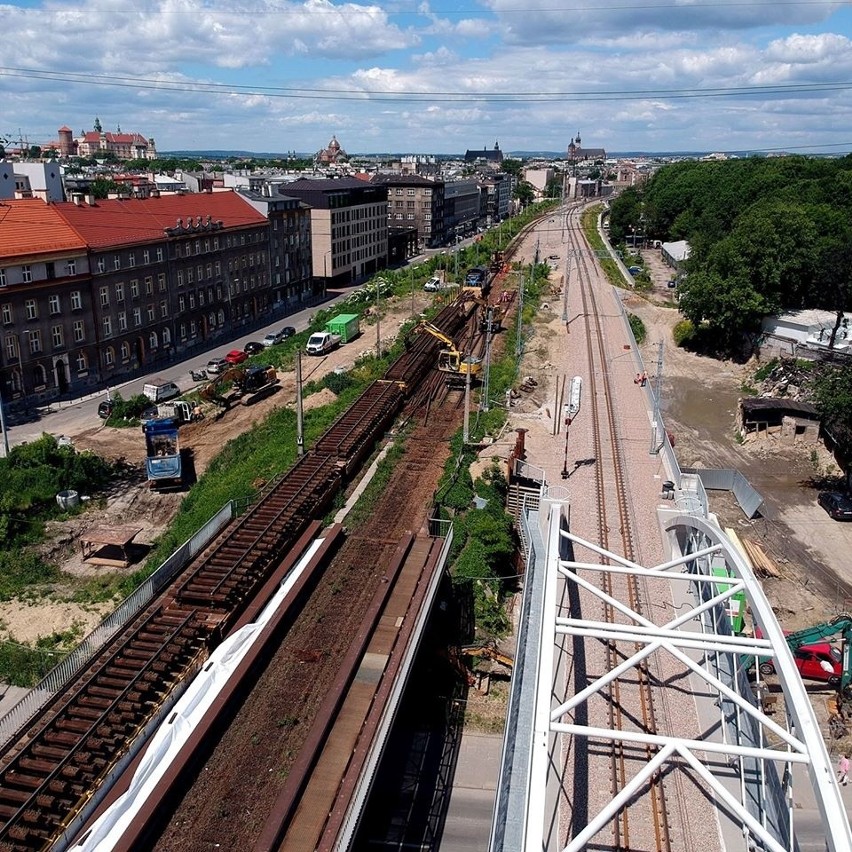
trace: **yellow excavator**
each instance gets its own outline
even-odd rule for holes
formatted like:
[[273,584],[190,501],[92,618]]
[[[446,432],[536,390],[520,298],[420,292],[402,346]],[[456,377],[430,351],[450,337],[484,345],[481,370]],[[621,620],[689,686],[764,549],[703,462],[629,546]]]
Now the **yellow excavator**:
[[475,356],[463,356],[456,347],[451,338],[430,322],[423,320],[415,328],[415,333],[425,332],[431,335],[444,344],[445,348],[439,352],[438,361],[438,370],[447,373],[466,378],[469,373],[471,379],[475,379],[482,370],[482,359]]

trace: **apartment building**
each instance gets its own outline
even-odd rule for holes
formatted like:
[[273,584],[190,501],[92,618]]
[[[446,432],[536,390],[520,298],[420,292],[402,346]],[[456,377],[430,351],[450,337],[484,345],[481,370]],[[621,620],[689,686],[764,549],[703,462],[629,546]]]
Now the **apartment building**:
[[388,228],[416,228],[421,246],[436,247],[445,244],[446,239],[444,215],[444,182],[440,180],[431,180],[416,174],[389,174],[381,173],[372,177],[371,183],[387,187],[388,197]]
[[444,223],[446,238],[451,241],[458,237],[465,236],[475,232],[479,222],[484,218],[485,208],[482,202],[482,193],[478,182],[473,180],[447,181],[444,190]]
[[239,190],[239,194],[268,220],[271,285],[274,305],[286,304],[286,312],[291,313],[311,304],[323,294],[323,284],[313,278],[311,248],[312,240],[310,207],[299,199],[280,194],[273,185],[265,184],[260,191]]
[[6,401],[39,402],[65,395],[78,395],[159,367],[230,336],[241,327],[253,327],[305,300],[310,273],[306,212],[293,209],[298,202],[285,203],[271,221],[235,192],[166,197],[66,202],[48,205],[37,199],[0,201],[0,315],[2,348],[0,388]]
[[2,348],[0,352],[0,390],[6,403],[28,400],[39,401],[65,392],[72,388],[85,388],[97,383],[98,354],[91,296],[87,247],[84,240],[63,218],[54,207],[36,198],[0,201],[0,314]]
[[171,361],[256,320],[271,307],[267,220],[234,192],[150,198],[101,200],[94,203],[65,203],[54,206],[88,246],[92,297],[96,320],[100,378],[106,383]]
[[301,200],[310,207],[312,243],[312,266],[314,278],[321,279],[323,286],[345,286],[359,283],[386,266],[388,249],[388,188],[353,178],[299,179],[281,188],[287,195]]

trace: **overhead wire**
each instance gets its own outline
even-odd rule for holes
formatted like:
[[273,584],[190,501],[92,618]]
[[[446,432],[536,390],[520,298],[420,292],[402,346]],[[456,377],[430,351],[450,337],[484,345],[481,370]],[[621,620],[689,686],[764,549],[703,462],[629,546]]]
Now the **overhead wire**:
[[810,94],[852,89],[852,81],[845,80],[765,85],[672,89],[656,88],[628,90],[624,89],[539,92],[523,91],[478,91],[452,92],[439,90],[424,92],[371,89],[322,89],[302,87],[248,85],[186,79],[169,81],[122,75],[105,76],[92,73],[56,71],[0,66],[0,76],[47,80],[68,83],[148,90],[186,92],[190,90],[210,94],[263,96],[277,98],[350,101],[369,101],[466,103],[473,100],[489,103],[538,102],[599,102],[650,99],[688,99]]

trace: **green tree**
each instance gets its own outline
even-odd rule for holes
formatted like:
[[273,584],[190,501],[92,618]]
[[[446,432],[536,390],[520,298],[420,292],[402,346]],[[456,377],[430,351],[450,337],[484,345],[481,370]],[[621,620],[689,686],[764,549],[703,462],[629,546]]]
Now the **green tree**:
[[508,174],[510,174],[519,179],[522,177],[523,161],[519,159],[504,159],[501,165],[502,171]]
[[96,199],[106,199],[110,193],[115,193],[120,191],[120,185],[114,181],[110,179],[98,177],[91,181],[89,185],[90,191]]
[[520,202],[523,208],[534,201],[535,196],[533,187],[526,181],[517,181],[514,191],[514,198]]

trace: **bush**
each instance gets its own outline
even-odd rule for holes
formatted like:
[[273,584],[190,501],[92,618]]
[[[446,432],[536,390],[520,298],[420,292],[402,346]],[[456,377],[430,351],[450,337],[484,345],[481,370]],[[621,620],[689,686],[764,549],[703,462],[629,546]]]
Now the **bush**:
[[628,314],[628,321],[636,341],[639,344],[643,343],[647,335],[647,330],[641,318],[633,314]]
[[690,320],[685,319],[680,321],[674,326],[672,334],[675,344],[680,347],[684,346],[694,340],[696,335],[694,325]]
[[153,404],[149,398],[142,393],[125,400],[119,392],[112,396],[113,407],[109,417],[106,422],[109,426],[117,427],[138,426],[143,412]]

